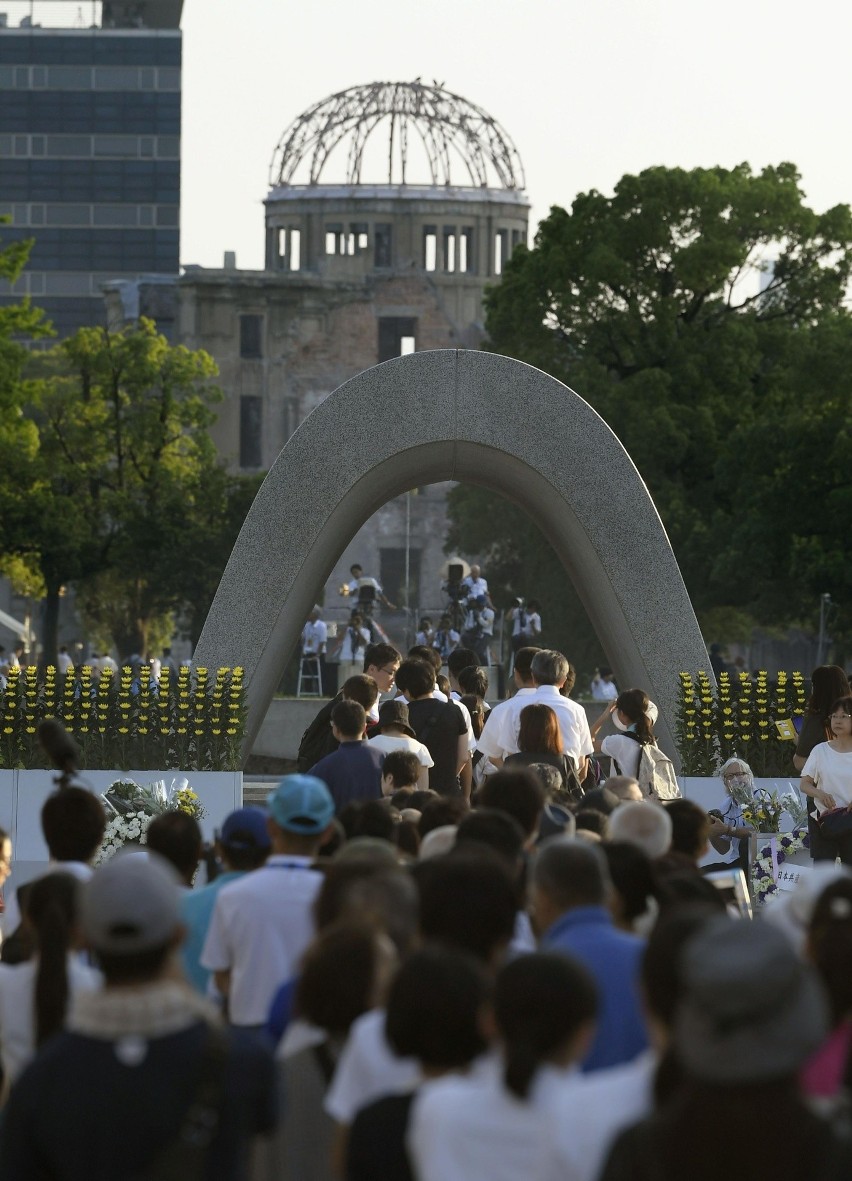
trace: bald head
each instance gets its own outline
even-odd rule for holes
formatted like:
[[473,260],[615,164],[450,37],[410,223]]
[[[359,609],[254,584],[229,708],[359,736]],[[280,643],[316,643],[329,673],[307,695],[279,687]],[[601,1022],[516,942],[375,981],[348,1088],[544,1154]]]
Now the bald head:
[[665,808],[652,803],[640,802],[628,802],[619,806],[612,814],[609,821],[609,836],[612,841],[622,841],[633,844],[643,850],[652,860],[664,855],[670,848],[672,837],[672,821]]

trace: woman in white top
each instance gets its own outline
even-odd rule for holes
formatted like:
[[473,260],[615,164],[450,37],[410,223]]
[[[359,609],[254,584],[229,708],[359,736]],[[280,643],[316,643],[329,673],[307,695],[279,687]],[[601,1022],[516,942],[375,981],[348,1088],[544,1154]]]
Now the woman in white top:
[[[801,774],[800,787],[803,793],[816,799],[817,816],[836,808],[845,808],[852,813],[852,697],[846,695],[834,702],[828,720],[833,738],[815,746],[808,757]],[[839,856],[844,863],[852,865],[852,828],[850,831],[833,837],[821,829],[822,842],[826,846],[819,859],[832,860]]]
[[71,997],[77,992],[97,990],[101,984],[100,973],[82,963],[75,950],[79,946],[76,927],[76,905],[78,882],[68,873],[52,873],[34,882],[27,893],[26,915],[34,933],[36,953],[32,960],[17,965],[0,965],[0,1057],[2,1061],[4,1095],[44,1042],[62,1029]]
[[[615,701],[610,703],[590,728],[595,752],[604,754],[615,760],[621,775],[636,779],[643,745],[655,745],[653,725],[657,717],[657,709],[641,689],[629,689],[619,694]],[[609,719],[621,733],[607,736],[602,741],[598,739],[599,731]]]
[[367,646],[370,642],[370,633],[363,625],[363,617],[357,612],[353,612],[347,626],[335,651],[340,660],[338,676],[338,683],[342,686],[349,677],[363,673],[364,654]]

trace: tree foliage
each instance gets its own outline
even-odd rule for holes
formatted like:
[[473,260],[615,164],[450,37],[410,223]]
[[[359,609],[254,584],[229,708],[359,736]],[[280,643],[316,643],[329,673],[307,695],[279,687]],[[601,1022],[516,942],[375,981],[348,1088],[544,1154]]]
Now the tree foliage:
[[[699,615],[727,606],[768,624],[807,620],[823,590],[852,607],[852,592],[836,518],[849,501],[852,320],[845,302],[852,266],[852,211],[844,204],[819,214],[807,206],[795,166],[785,163],[754,174],[748,166],[687,170],[656,167],[621,179],[611,197],[594,191],[577,196],[570,211],[555,206],[539,228],[533,249],[516,248],[502,279],[487,295],[488,348],[536,365],[564,381],[594,406],[619,436],[647,483],[666,526]],[[521,555],[528,540],[513,528],[501,550]],[[485,518],[490,498],[478,492],[480,512],[472,516]],[[474,538],[466,528],[464,542],[475,551]]]

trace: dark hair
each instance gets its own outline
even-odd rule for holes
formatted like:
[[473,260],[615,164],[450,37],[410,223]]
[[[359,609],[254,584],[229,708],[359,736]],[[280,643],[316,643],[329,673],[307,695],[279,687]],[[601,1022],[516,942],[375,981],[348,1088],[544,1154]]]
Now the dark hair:
[[189,882],[196,871],[202,850],[203,838],[197,819],[184,812],[176,810],[163,813],[152,820],[147,832],[147,846],[149,850],[158,853],[172,865],[183,879]]
[[475,652],[467,648],[459,647],[450,652],[447,658],[446,662],[449,673],[457,678],[459,673],[462,669],[467,667],[478,666],[479,662],[479,658]]
[[540,647],[532,646],[526,646],[521,648],[515,653],[514,662],[514,669],[522,680],[529,682],[532,678],[531,667],[533,659],[538,652],[542,650]]
[[710,829],[710,821],[707,812],[692,800],[686,799],[678,799],[665,804],[672,823],[672,837],[670,850],[695,860],[701,856],[706,845]]
[[423,939],[466,950],[487,964],[501,947],[508,946],[514,932],[517,914],[517,890],[507,867],[496,855],[484,850],[471,850],[418,862],[411,871],[419,892],[420,904],[420,929]]
[[471,725],[474,736],[477,740],[480,737],[485,723],[485,715],[483,699],[479,696],[468,694],[464,694],[460,700],[460,704],[464,705],[467,709],[471,719]]
[[350,700],[358,703],[367,711],[371,710],[379,696],[379,690],[376,681],[371,677],[364,674],[356,674],[346,680],[343,684],[341,691],[344,700]]
[[643,745],[655,743],[652,724],[646,712],[650,703],[646,693],[640,689],[635,688],[626,690],[620,693],[616,700],[616,708],[627,716],[633,728],[632,731]]
[[218,842],[224,857],[233,870],[247,872],[257,868],[264,864],[270,852],[270,848],[255,844],[255,834],[247,830],[235,829],[229,833],[227,842],[220,836]]
[[569,697],[574,687],[576,680],[576,668],[568,661],[568,669],[565,681],[559,693],[565,697]]
[[400,652],[391,644],[383,642],[366,645],[364,656],[364,669],[371,667],[380,668],[385,665],[399,662],[401,658]]
[[468,1065],[485,1050],[486,1044],[480,1028],[479,1018],[491,992],[490,980],[481,963],[465,952],[446,947],[431,946],[414,952],[401,966],[390,989],[385,1026],[388,1041],[397,1056],[415,1058],[428,1067],[451,1069]]
[[401,818],[395,826],[394,835],[399,852],[415,859],[419,855],[420,839],[417,825],[413,820]]
[[811,958],[821,977],[829,999],[834,1026],[852,1015],[852,880],[842,879],[829,884],[822,892],[816,902],[809,928],[809,948]]
[[581,807],[575,815],[576,830],[582,830],[592,832],[604,839],[607,832],[608,820],[605,814],[594,808]]
[[537,1071],[560,1051],[588,1024],[594,1020],[597,1010],[597,996],[595,984],[585,968],[570,958],[559,954],[534,953],[519,957],[505,966],[498,975],[495,988],[495,1018],[503,1043],[506,1088],[519,1099],[526,1099]]
[[489,684],[489,677],[486,669],[480,666],[468,665],[459,670],[456,678],[463,693],[484,699],[487,695]]
[[823,719],[827,717],[831,707],[831,703],[841,697],[847,696],[850,692],[850,685],[845,672],[839,665],[822,665],[813,670],[811,677],[811,694],[808,704],[808,711]]
[[35,1043],[38,1048],[63,1026],[69,998],[69,986],[67,970],[67,958],[77,911],[78,883],[69,873],[52,873],[34,882],[26,898],[27,916],[34,933],[38,957],[34,995]]
[[449,698],[451,691],[451,686],[448,677],[442,673],[439,673],[436,677],[436,686],[443,694]]
[[382,768],[382,774],[391,776],[395,791],[418,784],[420,770],[420,763],[418,757],[413,751],[403,750],[391,750],[385,756]]
[[414,645],[409,649],[407,654],[408,658],[420,659],[434,667],[436,674],[439,672],[442,665],[442,659],[439,652],[433,647],[426,645]]
[[425,807],[430,803],[441,798],[437,792],[432,789],[427,788],[425,789],[417,789],[411,796],[407,806],[422,812]]
[[657,886],[651,860],[644,851],[634,844],[623,841],[615,841],[602,844],[602,849],[607,861],[610,876],[613,886],[621,901],[621,916],[629,925],[647,911],[649,900],[657,898]]
[[508,860],[513,870],[517,868],[518,859],[521,857],[526,836],[517,821],[507,813],[494,808],[479,807],[464,818],[459,825],[454,849],[459,849],[470,844],[487,846]]
[[528,769],[522,767],[515,769],[504,769],[487,777],[479,793],[478,800],[482,806],[499,809],[514,817],[527,836],[532,836],[537,830],[545,802],[545,792],[538,777]]
[[395,825],[388,803],[384,800],[364,800],[361,804],[355,817],[351,837],[372,837],[393,842]]
[[718,916],[717,908],[699,900],[685,903],[661,915],[651,931],[641,964],[641,982],[648,1008],[653,1016],[669,1029],[673,1026],[677,1008],[685,991],[680,968],[680,958],[685,945],[709,920]]
[[620,806],[620,799],[604,784],[585,793],[582,800],[583,808],[597,811],[608,817]]
[[406,808],[410,808],[414,807],[412,801],[415,795],[415,789],[410,786],[405,786],[395,790],[389,798],[391,806],[401,811]]
[[93,858],[102,840],[106,824],[106,816],[100,800],[92,793],[84,789],[72,786],[55,791],[46,799],[41,811],[41,827],[52,860],[88,862]]
[[395,676],[395,682],[398,689],[414,699],[421,698],[432,692],[435,687],[435,673],[432,664],[418,659],[407,659],[402,662]]
[[469,810],[469,803],[461,796],[444,796],[436,795],[427,802],[421,809],[421,815],[418,825],[418,830],[421,840],[432,830],[449,825],[458,825],[467,814]]
[[533,865],[533,880],[535,885],[562,912],[580,906],[599,906],[605,904],[608,879],[608,872],[606,862],[601,851],[587,842],[556,837],[543,844],[539,850]]
[[334,926],[321,932],[307,950],[302,961],[295,997],[295,1010],[301,1018],[335,1036],[345,1036],[356,1019],[373,1007],[379,953],[376,929],[370,926],[354,926],[348,923]]
[[518,744],[520,752],[561,754],[563,749],[562,738],[557,715],[551,707],[537,702],[524,707],[520,713],[520,726],[518,738]]
[[838,709],[845,713],[852,715],[852,695],[840,697],[832,703],[830,714],[834,714]]
[[331,713],[331,722],[346,739],[361,739],[366,726],[366,713],[363,706],[357,701],[344,699],[333,706]]
[[135,984],[147,983],[160,977],[173,949],[171,941],[156,948],[129,954],[116,954],[95,950],[93,954],[107,982],[112,985]]

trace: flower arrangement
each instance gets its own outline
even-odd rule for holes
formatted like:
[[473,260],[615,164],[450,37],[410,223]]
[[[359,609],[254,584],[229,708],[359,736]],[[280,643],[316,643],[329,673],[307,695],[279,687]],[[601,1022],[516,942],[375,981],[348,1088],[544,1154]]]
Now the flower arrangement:
[[[780,892],[775,879],[773,861],[773,844],[767,844],[759,849],[751,868],[752,889],[755,902],[760,905]],[[789,858],[803,849],[809,849],[809,836],[806,826],[799,826],[790,833],[780,836],[775,845],[774,856],[775,865],[781,865]]]
[[155,817],[169,811],[182,811],[200,820],[205,814],[197,794],[192,789],[186,779],[174,779],[168,788],[163,780],[142,787],[133,780],[116,780],[101,796],[113,814],[107,824],[95,863],[100,865],[127,844],[146,845],[148,829]]
[[9,670],[6,689],[0,692],[0,768],[43,768],[49,764],[35,737],[39,723],[46,718],[58,718],[80,746],[86,768],[182,769],[188,771],[230,771],[239,769],[245,726],[244,674],[241,668],[219,668],[213,676],[205,669],[182,668],[176,678],[164,669],[158,683],[144,665],[136,678],[128,666],[115,675],[107,668],[96,681],[91,669],[71,670],[64,677],[51,667],[42,674],[33,666]]
[[792,772],[793,744],[779,735],[776,723],[804,715],[806,708],[804,677],[800,672],[779,672],[772,681],[765,671],[758,672],[753,681],[747,672],[734,674],[720,673],[715,693],[708,673],[700,671],[694,676],[687,672],[680,673],[680,690],[676,724],[678,748],[684,775],[714,775],[720,764],[730,757],[740,757],[750,764],[755,775],[762,777],[785,776]]
[[752,791],[746,786],[731,786],[729,790],[732,798],[741,806],[745,823],[758,832],[776,833],[780,831],[780,822],[782,814],[786,811],[792,817],[794,828],[804,824],[807,813],[799,798],[790,791],[780,797],[777,791],[771,792],[763,788],[758,788]]

